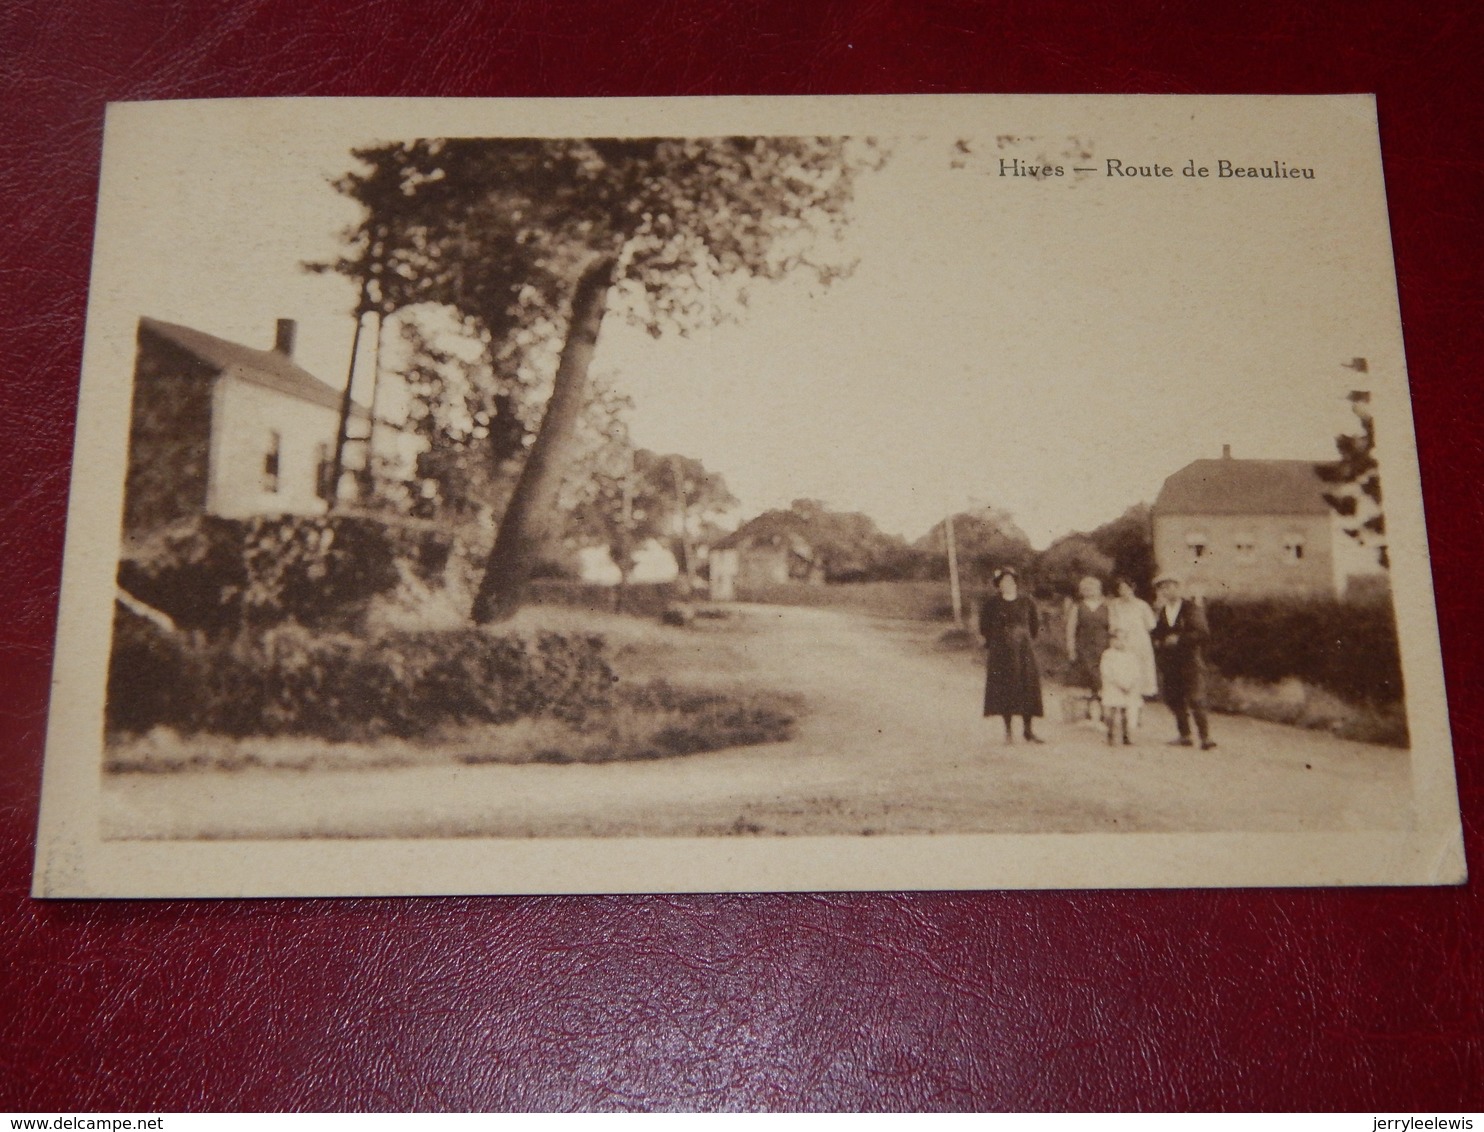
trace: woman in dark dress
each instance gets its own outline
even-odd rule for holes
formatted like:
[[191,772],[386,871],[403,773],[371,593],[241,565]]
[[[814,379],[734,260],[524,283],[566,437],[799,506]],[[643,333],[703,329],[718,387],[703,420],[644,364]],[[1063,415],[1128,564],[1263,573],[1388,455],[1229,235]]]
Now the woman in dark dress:
[[984,703],[984,717],[998,715],[1004,719],[1006,742],[1013,742],[1012,716],[1021,716],[1023,723],[1023,734],[1026,741],[1036,743],[1043,741],[1033,733],[1032,719],[1044,715],[1039,671],[1032,644],[1039,633],[1039,618],[1033,600],[1018,593],[1018,576],[1012,568],[997,571],[994,579],[997,593],[986,598],[980,611],[979,630],[987,649],[987,670]]

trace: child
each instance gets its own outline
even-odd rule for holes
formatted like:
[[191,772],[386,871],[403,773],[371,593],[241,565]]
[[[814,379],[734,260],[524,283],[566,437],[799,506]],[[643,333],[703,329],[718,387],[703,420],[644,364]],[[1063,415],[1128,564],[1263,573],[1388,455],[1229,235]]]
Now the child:
[[1115,743],[1116,731],[1120,729],[1123,745],[1131,745],[1130,728],[1137,727],[1142,698],[1140,687],[1141,671],[1137,656],[1132,652],[1126,631],[1118,630],[1111,635],[1109,647],[1102,653],[1099,668],[1102,687],[1102,705],[1107,727],[1107,742],[1111,745]]

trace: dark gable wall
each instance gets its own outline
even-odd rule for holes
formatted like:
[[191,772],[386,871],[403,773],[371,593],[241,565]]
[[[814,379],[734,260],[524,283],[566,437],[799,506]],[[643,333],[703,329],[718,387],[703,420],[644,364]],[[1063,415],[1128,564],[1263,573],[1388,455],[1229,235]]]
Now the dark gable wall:
[[213,369],[185,351],[145,330],[140,330],[134,378],[124,519],[124,531],[136,537],[177,519],[203,512],[206,503]]

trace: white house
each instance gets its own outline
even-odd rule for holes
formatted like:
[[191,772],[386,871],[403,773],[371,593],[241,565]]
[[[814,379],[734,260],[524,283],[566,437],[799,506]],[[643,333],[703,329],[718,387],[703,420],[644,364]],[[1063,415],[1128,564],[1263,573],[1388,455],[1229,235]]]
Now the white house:
[[[180,518],[203,513],[233,518],[264,514],[312,514],[326,511],[342,394],[293,361],[295,322],[279,319],[272,350],[254,349],[187,327],[142,317],[138,330],[125,510],[125,531],[138,535]],[[361,406],[353,405],[353,421],[362,436],[369,416]]]

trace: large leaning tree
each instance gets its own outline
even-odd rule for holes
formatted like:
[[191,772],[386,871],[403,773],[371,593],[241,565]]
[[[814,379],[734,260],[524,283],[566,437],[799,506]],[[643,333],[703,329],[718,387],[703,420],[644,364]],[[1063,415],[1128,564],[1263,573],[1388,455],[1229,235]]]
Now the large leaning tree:
[[363,310],[388,314],[421,302],[449,306],[486,344],[494,368],[512,368],[558,341],[551,397],[500,525],[472,611],[476,622],[500,621],[518,609],[526,581],[555,522],[556,500],[587,391],[588,372],[605,314],[619,313],[659,335],[667,330],[685,332],[735,316],[745,307],[749,283],[805,272],[824,284],[844,273],[838,241],[859,174],[880,164],[881,148],[861,139],[806,137],[724,137],[663,139],[426,139],[367,147],[352,154],[365,168],[340,178],[335,187],[364,206],[364,220],[347,234],[347,252],[328,268],[357,280]]

